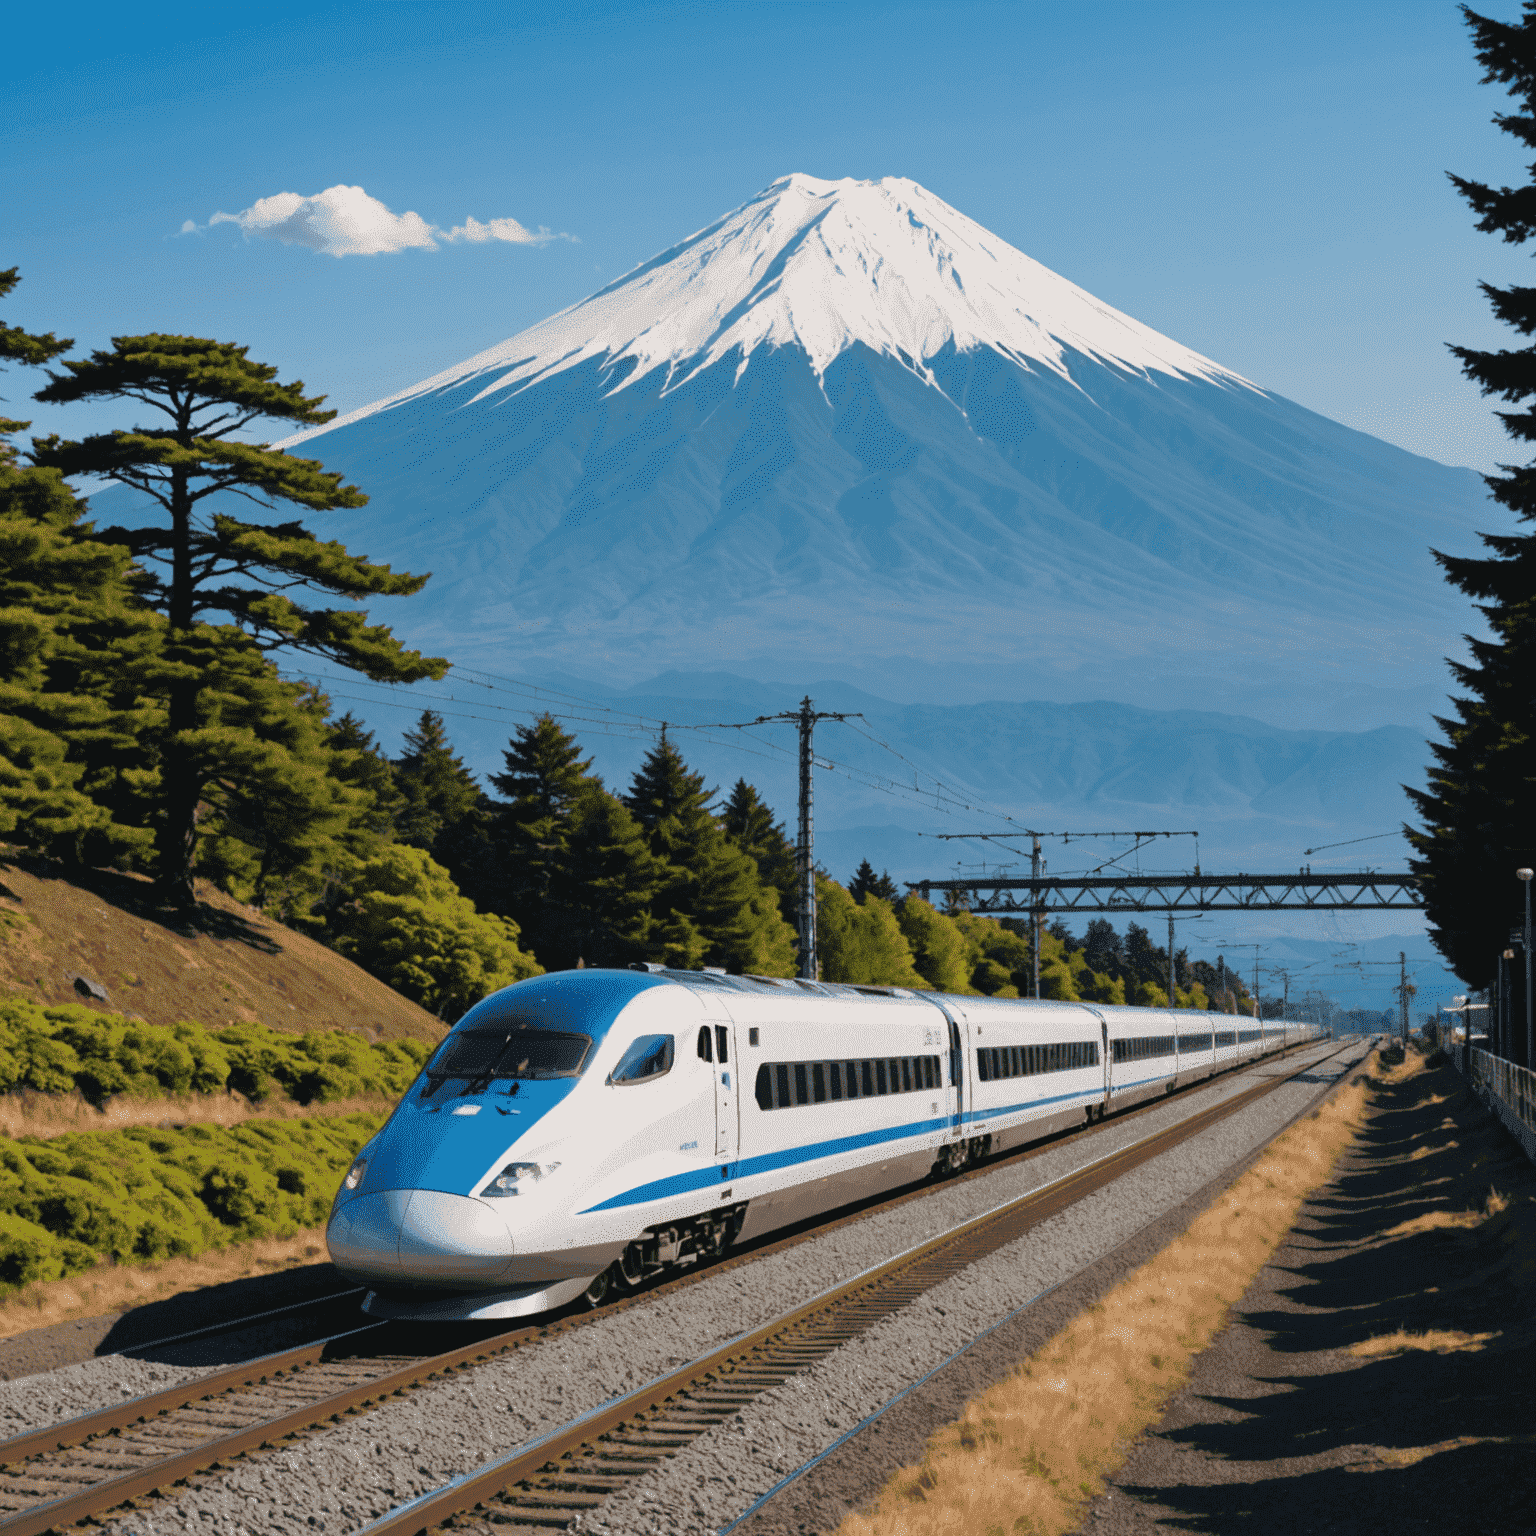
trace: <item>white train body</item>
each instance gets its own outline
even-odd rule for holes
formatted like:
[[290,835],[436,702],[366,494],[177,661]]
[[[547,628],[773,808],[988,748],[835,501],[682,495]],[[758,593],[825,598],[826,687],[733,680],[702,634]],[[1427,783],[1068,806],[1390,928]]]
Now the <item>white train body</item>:
[[1320,1033],[1317,1028],[1206,1012],[980,998],[695,972],[579,970],[540,977],[493,994],[463,1017],[350,1171],[333,1208],[326,1239],[338,1269],[370,1286],[368,1311],[428,1318],[511,1317],[541,1311],[646,1275],[1053,1132]]

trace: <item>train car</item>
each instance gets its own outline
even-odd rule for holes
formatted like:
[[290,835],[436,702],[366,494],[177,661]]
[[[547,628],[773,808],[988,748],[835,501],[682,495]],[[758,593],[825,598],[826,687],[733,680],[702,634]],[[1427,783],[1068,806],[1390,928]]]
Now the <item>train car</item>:
[[[1217,1014],[989,998],[653,968],[559,972],[520,983],[482,1000],[455,1025],[381,1131],[362,1148],[337,1193],[326,1236],[337,1269],[369,1286],[365,1309],[377,1315],[444,1319],[520,1317],[605,1293],[849,1202],[967,1166],[972,1161],[1165,1091],[1264,1049],[1263,1036]],[[1223,1050],[1222,1033],[1245,1037]]]

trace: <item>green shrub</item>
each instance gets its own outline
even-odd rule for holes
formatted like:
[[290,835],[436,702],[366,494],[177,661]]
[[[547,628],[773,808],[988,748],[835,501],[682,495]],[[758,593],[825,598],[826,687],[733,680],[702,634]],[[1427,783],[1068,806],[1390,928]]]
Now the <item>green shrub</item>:
[[363,1094],[401,1095],[432,1051],[430,1043],[407,1039],[375,1044],[343,1031],[314,1031],[297,1035],[246,1022],[213,1031],[193,1022],[157,1026],[73,1005],[49,1008],[17,998],[0,999],[0,1092],[24,1088],[47,1093],[66,1093],[76,1088],[97,1107],[119,1094],[153,1099],[166,1093],[208,1093],[232,1089],[258,1101],[269,1097],[275,1087],[300,1103],[327,1102]]
[[0,1142],[0,1294],[32,1281],[54,1279],[89,1268],[102,1255],[127,1264],[197,1254],[241,1240],[287,1236],[325,1221],[334,1191],[356,1151],[384,1122],[382,1113],[289,1120],[254,1120],[232,1127],[193,1125],[171,1131],[146,1127]]

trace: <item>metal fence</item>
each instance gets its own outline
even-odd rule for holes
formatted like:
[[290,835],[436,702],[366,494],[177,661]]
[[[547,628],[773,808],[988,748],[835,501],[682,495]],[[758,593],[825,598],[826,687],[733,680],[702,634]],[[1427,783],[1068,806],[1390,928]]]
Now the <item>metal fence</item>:
[[1536,1162],[1536,1073],[1478,1049],[1468,1050],[1464,1044],[1458,1043],[1450,1047],[1457,1070],[1467,1077],[1470,1087],[1492,1110],[1521,1144],[1528,1157]]

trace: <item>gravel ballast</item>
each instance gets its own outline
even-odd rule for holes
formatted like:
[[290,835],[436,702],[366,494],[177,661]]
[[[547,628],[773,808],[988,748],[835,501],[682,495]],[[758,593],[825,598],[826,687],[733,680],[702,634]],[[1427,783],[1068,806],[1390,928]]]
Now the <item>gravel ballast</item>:
[[[1235,1075],[1022,1161],[1005,1162],[984,1178],[939,1186],[926,1196],[591,1322],[311,1436],[288,1451],[257,1456],[110,1525],[123,1533],[347,1531],[590,1408],[652,1379],[846,1278],[971,1217],[1040,1187],[1251,1086],[1255,1073],[1285,1075],[1299,1064],[1295,1059]],[[1319,1089],[1319,1075],[1309,1074],[1045,1222],[1017,1243],[976,1265],[694,1445],[588,1519],[585,1529],[613,1531],[709,1530],[737,1514],[778,1479],[1008,1311],[1105,1254],[1264,1142]],[[120,1399],[118,1357],[0,1386],[0,1410],[42,1412],[41,1384],[69,1374],[70,1415]]]

